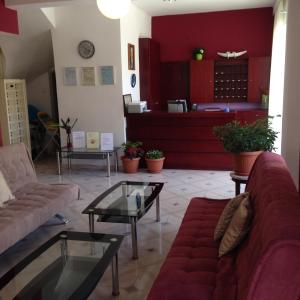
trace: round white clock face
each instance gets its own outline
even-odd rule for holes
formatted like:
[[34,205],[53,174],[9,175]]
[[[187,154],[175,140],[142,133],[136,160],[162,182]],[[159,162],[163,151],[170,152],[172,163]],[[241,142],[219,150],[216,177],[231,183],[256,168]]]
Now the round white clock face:
[[84,40],[80,42],[78,46],[78,51],[79,55],[83,58],[90,58],[94,55],[95,51],[95,48],[93,43],[87,40]]

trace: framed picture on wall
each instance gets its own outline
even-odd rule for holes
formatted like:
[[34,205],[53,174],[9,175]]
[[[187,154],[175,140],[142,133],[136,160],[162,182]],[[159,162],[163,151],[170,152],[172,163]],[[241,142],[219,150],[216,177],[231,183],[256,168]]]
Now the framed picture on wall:
[[133,44],[128,44],[128,69],[131,70],[135,70],[135,49]]
[[67,67],[65,68],[64,69],[64,85],[71,86],[76,86],[77,84],[77,79],[76,68],[74,67]]
[[95,68],[93,67],[82,67],[81,70],[81,84],[85,86],[95,86]]

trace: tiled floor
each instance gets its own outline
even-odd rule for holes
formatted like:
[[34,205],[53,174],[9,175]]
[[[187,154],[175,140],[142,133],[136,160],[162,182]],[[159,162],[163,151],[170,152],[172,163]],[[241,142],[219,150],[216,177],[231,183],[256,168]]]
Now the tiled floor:
[[138,238],[139,260],[131,260],[131,245],[130,226],[125,224],[95,223],[95,232],[122,234],[125,235],[119,254],[120,297],[111,297],[111,272],[110,267],[106,272],[89,299],[121,299],[140,300],[145,299],[175,237],[191,197],[205,197],[218,199],[234,197],[234,184],[230,179],[229,172],[221,171],[174,170],[165,170],[160,174],[150,174],[144,171],[132,175],[121,173],[114,174],[108,179],[104,170],[93,164],[87,165],[74,165],[72,172],[66,172],[61,176],[56,175],[56,168],[55,163],[38,163],[37,170],[39,180],[50,183],[63,182],[72,182],[78,184],[81,189],[81,197],[64,213],[72,221],[66,225],[57,225],[57,219],[51,220],[0,256],[0,276],[27,254],[58,232],[62,230],[88,231],[88,215],[82,215],[81,211],[97,196],[111,186],[122,180],[145,181],[158,181],[166,183],[160,195],[161,211],[161,220],[158,224],[155,220],[155,204],[149,211],[138,223]]

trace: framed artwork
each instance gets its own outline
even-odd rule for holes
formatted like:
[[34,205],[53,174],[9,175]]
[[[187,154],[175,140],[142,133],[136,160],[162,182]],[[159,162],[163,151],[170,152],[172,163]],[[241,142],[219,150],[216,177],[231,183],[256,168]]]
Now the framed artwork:
[[82,67],[81,70],[81,84],[85,86],[95,86],[95,68],[93,67]]
[[113,66],[100,66],[99,69],[99,73],[100,83],[103,85],[111,85],[115,84],[114,77],[114,70]]
[[128,44],[128,69],[131,70],[135,70],[135,49],[133,44]]
[[69,86],[76,86],[77,84],[77,79],[76,68],[74,67],[67,67],[65,68],[64,69],[64,85]]
[[124,96],[123,94],[123,98],[124,112],[124,116],[127,112],[127,104],[132,102],[132,95],[130,94],[125,94]]

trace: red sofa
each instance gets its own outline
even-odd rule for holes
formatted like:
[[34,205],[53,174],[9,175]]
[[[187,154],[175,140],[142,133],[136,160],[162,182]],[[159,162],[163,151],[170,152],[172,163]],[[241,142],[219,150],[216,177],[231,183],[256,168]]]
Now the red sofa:
[[148,296],[148,300],[188,300],[192,299],[203,300],[298,300],[300,296],[300,198],[282,157],[273,153],[263,153],[258,158],[253,168],[246,188],[251,194],[251,200],[254,212],[251,229],[245,241],[234,251],[218,260],[218,243],[213,241],[213,233],[220,214],[228,200],[216,200],[200,198],[192,199],[172,247]]

